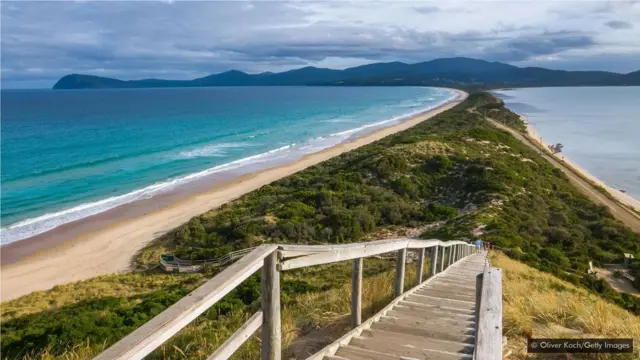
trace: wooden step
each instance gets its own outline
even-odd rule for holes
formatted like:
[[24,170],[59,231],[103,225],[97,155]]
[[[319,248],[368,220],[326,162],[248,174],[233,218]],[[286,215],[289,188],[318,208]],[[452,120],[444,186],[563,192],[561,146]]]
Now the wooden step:
[[399,302],[399,305],[406,306],[415,307],[417,311],[439,311],[450,312],[458,314],[462,314],[471,316],[475,316],[475,311],[472,309],[459,308],[447,306],[449,304],[433,304],[429,303],[417,302],[411,301],[415,298],[412,298]]
[[473,345],[466,343],[455,342],[443,340],[439,340],[418,336],[403,334],[399,334],[378,329],[373,331],[373,336],[370,338],[354,338],[349,345],[351,345],[362,348],[401,356],[419,358],[424,358],[424,349],[435,350],[455,354],[472,354],[473,350]]
[[391,316],[382,318],[376,323],[393,324],[393,325],[408,326],[428,330],[435,330],[442,333],[458,335],[460,334],[471,335],[475,335],[475,322],[466,319],[448,318],[424,318],[408,317],[400,313],[396,313],[401,316]]
[[421,289],[426,289],[444,286],[448,288],[452,288],[464,290],[470,290],[475,292],[476,288],[475,283],[475,281],[473,286],[470,286],[458,283],[453,283],[451,282],[434,280],[434,281],[428,283],[421,287]]
[[402,313],[396,312],[392,315],[386,316],[380,318],[379,322],[384,323],[395,323],[404,324],[408,323],[416,326],[427,327],[451,327],[471,329],[475,329],[475,322],[470,320],[453,318],[422,318],[410,317]]
[[475,342],[474,330],[469,329],[465,327],[432,327],[434,326],[423,327],[408,323],[404,324],[394,324],[383,322],[375,322],[371,328],[374,333],[378,330],[382,330],[392,333],[399,334],[412,335],[417,337],[451,341],[468,344],[474,344]]
[[431,284],[440,284],[444,283],[449,284],[459,284],[467,286],[475,286],[476,282],[475,276],[465,277],[452,277],[442,276],[444,277],[439,277],[431,282]]
[[341,346],[336,353],[337,356],[343,357],[350,360],[392,360],[399,359],[399,357],[389,354],[371,350],[364,349],[356,346],[347,345],[345,346]]
[[475,314],[471,313],[467,310],[459,311],[455,309],[451,309],[439,307],[424,307],[420,305],[411,304],[410,302],[404,302],[396,305],[392,310],[411,312],[415,314],[418,314],[424,317],[432,316],[445,317],[451,316],[457,318],[471,318],[475,317]]
[[451,304],[455,304],[458,306],[466,308],[471,307],[475,307],[475,299],[471,300],[453,299],[450,298],[445,295],[439,296],[436,294],[420,294],[414,293],[409,296],[417,298],[424,298],[424,302],[428,301],[437,302],[448,302]]
[[413,317],[417,320],[425,320],[444,319],[448,319],[460,321],[475,321],[475,315],[470,315],[449,313],[441,311],[426,311],[417,313],[409,308],[398,306],[387,312],[387,315],[395,317],[405,317],[409,316]]
[[471,302],[475,301],[476,296],[473,294],[462,293],[453,291],[449,291],[444,289],[431,289],[427,290],[419,290],[413,293],[416,295],[423,295],[442,298],[453,300],[462,300]]
[[[425,360],[463,360],[471,359],[471,355],[465,354],[458,354],[438,351],[436,350],[427,350],[423,349],[424,354],[422,356],[418,356],[411,358],[401,356],[387,353],[369,350],[349,345],[340,347],[340,348],[336,354],[338,357],[350,360],[410,360],[414,359]],[[335,360],[334,358],[326,357],[324,358],[328,360]]]
[[448,299],[437,299],[432,297],[416,295],[412,294],[404,298],[407,301],[429,305],[440,308],[441,307],[451,308],[455,309],[475,311],[475,302],[471,304],[464,302],[458,302],[448,301]]

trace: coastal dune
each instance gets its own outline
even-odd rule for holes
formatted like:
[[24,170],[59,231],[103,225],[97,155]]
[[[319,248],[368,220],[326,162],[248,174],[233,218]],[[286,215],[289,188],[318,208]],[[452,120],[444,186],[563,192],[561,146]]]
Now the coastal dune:
[[[50,246],[38,244],[38,251],[10,264],[3,265],[1,269],[1,289],[2,301],[7,301],[35,291],[49,289],[56,285],[88,279],[100,275],[128,271],[133,257],[145,246],[158,237],[186,222],[191,218],[217,207],[272,182],[339,155],[416,125],[462,102],[469,95],[464,92],[456,90],[458,94],[456,99],[440,107],[417,115],[401,123],[381,129],[358,138],[306,156],[294,162],[245,175],[175,202],[159,209],[121,221]],[[29,252],[23,248],[21,252]]]

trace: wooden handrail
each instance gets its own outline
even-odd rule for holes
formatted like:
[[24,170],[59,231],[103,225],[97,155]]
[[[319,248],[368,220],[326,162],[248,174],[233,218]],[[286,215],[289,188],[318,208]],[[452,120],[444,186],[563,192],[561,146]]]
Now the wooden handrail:
[[96,357],[97,360],[134,360],[143,358],[212,306],[241,283],[262,267],[265,258],[277,250],[278,245],[262,245],[235,263],[230,266],[213,278],[143,325]]
[[498,360],[502,359],[502,274],[501,269],[489,266],[486,266],[483,274],[478,275],[477,285],[481,285],[477,295],[476,318],[476,345],[474,353],[474,360]]
[[369,257],[403,249],[418,249],[436,247],[446,248],[456,245],[464,245],[471,246],[467,243],[462,241],[455,241],[443,242],[439,240],[420,240],[405,238],[392,239],[375,241],[364,243],[360,243],[337,245],[280,245],[282,258],[296,257],[290,259],[286,259],[281,262],[279,269],[281,271],[354,259],[364,257]]
[[[280,271],[348,260],[354,260],[353,273],[352,326],[357,326],[361,321],[361,296],[362,258],[397,251],[395,296],[402,296],[404,288],[404,270],[407,250],[419,250],[418,284],[422,278],[422,266],[425,248],[433,248],[431,258],[433,262],[438,261],[438,250],[448,248],[448,265],[446,265],[444,255],[440,259],[440,270],[471,254],[474,246],[462,241],[419,240],[406,238],[399,238],[361,243],[334,245],[261,245],[136,330],[110,347],[94,359],[100,360],[115,359],[119,360],[142,359],[200,315],[258,270],[262,268],[262,309],[252,317],[207,359],[227,359],[261,326],[262,360],[279,360],[281,355],[280,282]],[[437,275],[437,265],[431,264],[430,276]]]

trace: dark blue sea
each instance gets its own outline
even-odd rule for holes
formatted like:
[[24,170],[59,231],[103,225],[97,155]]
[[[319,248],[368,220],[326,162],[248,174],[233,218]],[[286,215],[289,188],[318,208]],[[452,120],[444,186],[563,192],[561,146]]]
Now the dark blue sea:
[[1,161],[2,196],[1,200],[2,244],[30,237],[66,223],[84,218],[141,199],[147,199],[211,174],[244,166],[268,167],[275,162],[289,161],[340,143],[355,135],[400,122],[410,116],[437,106],[455,97],[455,92],[446,89],[417,87],[236,87],[228,88],[140,89],[114,90],[7,90],[1,92]]

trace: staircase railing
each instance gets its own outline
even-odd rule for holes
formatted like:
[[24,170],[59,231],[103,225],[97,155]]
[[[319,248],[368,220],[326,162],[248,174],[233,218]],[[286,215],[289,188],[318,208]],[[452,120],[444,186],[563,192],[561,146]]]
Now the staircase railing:
[[487,252],[486,264],[483,273],[478,275],[476,279],[476,333],[474,355],[474,360],[498,360],[502,359],[503,336],[502,335],[502,270],[491,266],[489,261]]
[[474,253],[474,246],[462,241],[419,240],[403,238],[360,243],[336,245],[261,245],[133,332],[110,347],[94,359],[103,360],[109,359],[130,360],[141,359],[153,351],[221,299],[258,270],[262,269],[261,284],[262,290],[261,309],[257,312],[207,359],[228,359],[257,329],[261,327],[262,360],[281,360],[280,272],[298,268],[350,260],[353,262],[352,285],[352,306],[351,323],[354,328],[361,324],[362,284],[363,258],[390,252],[397,251],[396,276],[394,287],[394,294],[396,298],[403,294],[407,250],[414,250],[418,252],[416,264],[416,275],[417,283],[422,283],[425,249],[432,248],[430,274],[431,276],[443,271],[447,267],[465,257]]

